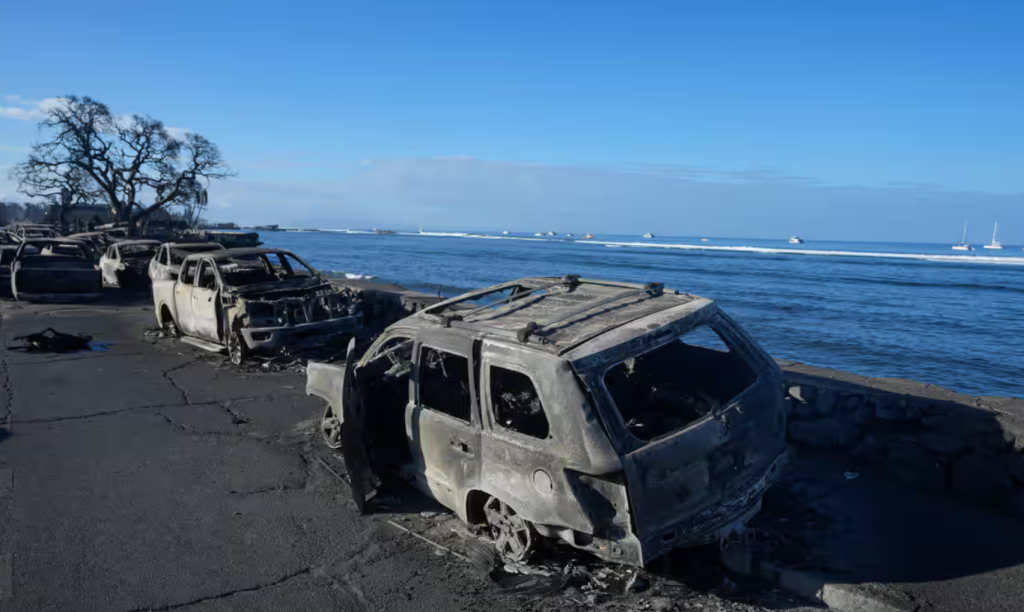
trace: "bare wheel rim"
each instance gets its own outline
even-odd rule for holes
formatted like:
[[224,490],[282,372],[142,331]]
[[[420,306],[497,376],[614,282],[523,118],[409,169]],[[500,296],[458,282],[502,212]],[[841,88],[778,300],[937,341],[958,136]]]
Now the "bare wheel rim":
[[519,515],[509,506],[498,498],[492,497],[485,503],[484,512],[498,551],[505,558],[515,561],[526,561],[532,553],[535,545],[535,537],[533,531],[528,522]]
[[230,335],[229,340],[228,351],[231,362],[235,365],[241,365],[244,360],[244,354],[240,336],[237,332],[234,332]]
[[179,337],[179,331],[175,321],[169,320],[165,325],[165,329],[167,333],[170,337],[175,338]]
[[320,428],[322,436],[326,445],[332,449],[337,449],[341,447],[341,422],[336,415],[330,403],[328,403],[325,407],[321,420]]

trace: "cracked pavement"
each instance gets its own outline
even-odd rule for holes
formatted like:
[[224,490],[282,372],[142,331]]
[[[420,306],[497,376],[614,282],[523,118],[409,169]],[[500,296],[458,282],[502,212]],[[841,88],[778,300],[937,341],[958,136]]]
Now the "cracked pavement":
[[12,337],[50,327],[69,333],[84,333],[111,345],[108,351],[59,355],[2,350],[0,433],[0,612],[51,610],[141,611],[303,610],[542,609],[548,604],[505,592],[474,575],[466,564],[387,526],[385,516],[358,516],[343,484],[317,460],[326,455],[315,435],[321,404],[304,394],[304,378],[290,372],[247,374],[215,360],[197,358],[201,352],[179,342],[143,337],[143,330],[153,325],[151,308],[137,306],[89,308],[3,303],[0,328],[4,348]]

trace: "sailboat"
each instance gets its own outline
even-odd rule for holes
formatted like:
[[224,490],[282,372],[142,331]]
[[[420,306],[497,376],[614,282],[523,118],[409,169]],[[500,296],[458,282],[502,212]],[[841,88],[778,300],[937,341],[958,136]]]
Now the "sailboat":
[[966,219],[965,223],[962,239],[960,244],[954,245],[952,247],[953,250],[968,251],[973,251],[974,249],[971,245],[966,242],[966,237],[968,226]]
[[991,244],[985,245],[984,244],[984,248],[989,249],[1003,249],[1001,243],[996,240],[996,234],[998,226],[998,223],[996,223],[994,228],[992,240]]

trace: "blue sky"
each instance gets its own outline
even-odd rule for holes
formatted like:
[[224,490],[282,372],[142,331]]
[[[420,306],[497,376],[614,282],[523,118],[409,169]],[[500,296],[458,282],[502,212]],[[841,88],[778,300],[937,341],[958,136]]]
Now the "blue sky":
[[[946,241],[956,237],[966,216],[979,228],[1000,221],[1004,242],[1024,243],[1024,3],[1012,1],[634,1],[437,1],[249,3],[183,0],[172,4],[58,1],[6,4],[0,27],[0,167],[16,163],[37,134],[33,121],[40,100],[71,93],[97,97],[119,112],[150,114],[176,127],[198,131],[218,143],[240,176],[211,190],[211,218],[294,224],[430,226],[457,229],[542,229],[548,217],[578,231],[657,230],[665,234],[767,237],[800,233],[817,238]],[[13,184],[0,178],[0,195],[11,195]]]

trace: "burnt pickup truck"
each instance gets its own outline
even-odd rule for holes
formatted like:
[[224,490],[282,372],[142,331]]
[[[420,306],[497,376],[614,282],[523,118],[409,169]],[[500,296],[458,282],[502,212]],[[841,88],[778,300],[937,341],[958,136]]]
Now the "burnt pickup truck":
[[154,306],[158,324],[175,336],[182,335],[184,341],[208,350],[221,351],[226,349],[233,363],[241,364],[254,352],[275,352],[284,349],[298,350],[321,346],[340,335],[353,333],[361,327],[362,316],[342,288],[330,282],[308,264],[290,251],[280,249],[240,248],[197,253],[186,256],[173,279],[153,281]]
[[103,285],[101,274],[96,265],[96,253],[89,243],[63,238],[27,238],[19,244],[10,266],[12,295],[19,301],[38,301],[65,302],[98,300],[102,297]]
[[351,350],[344,365],[309,362],[306,392],[327,401],[320,427],[326,445],[342,451],[357,508],[366,511],[381,480],[393,476],[407,481],[456,512],[463,521],[488,526],[502,555],[513,560],[527,560],[542,538],[557,539],[611,561],[642,566],[672,548],[698,545],[728,538],[759,510],[762,497],[785,463],[785,415],[781,373],[767,353],[712,301],[661,287],[582,279],[574,275],[561,278],[526,278],[463,295],[428,308],[389,327],[358,360]]

